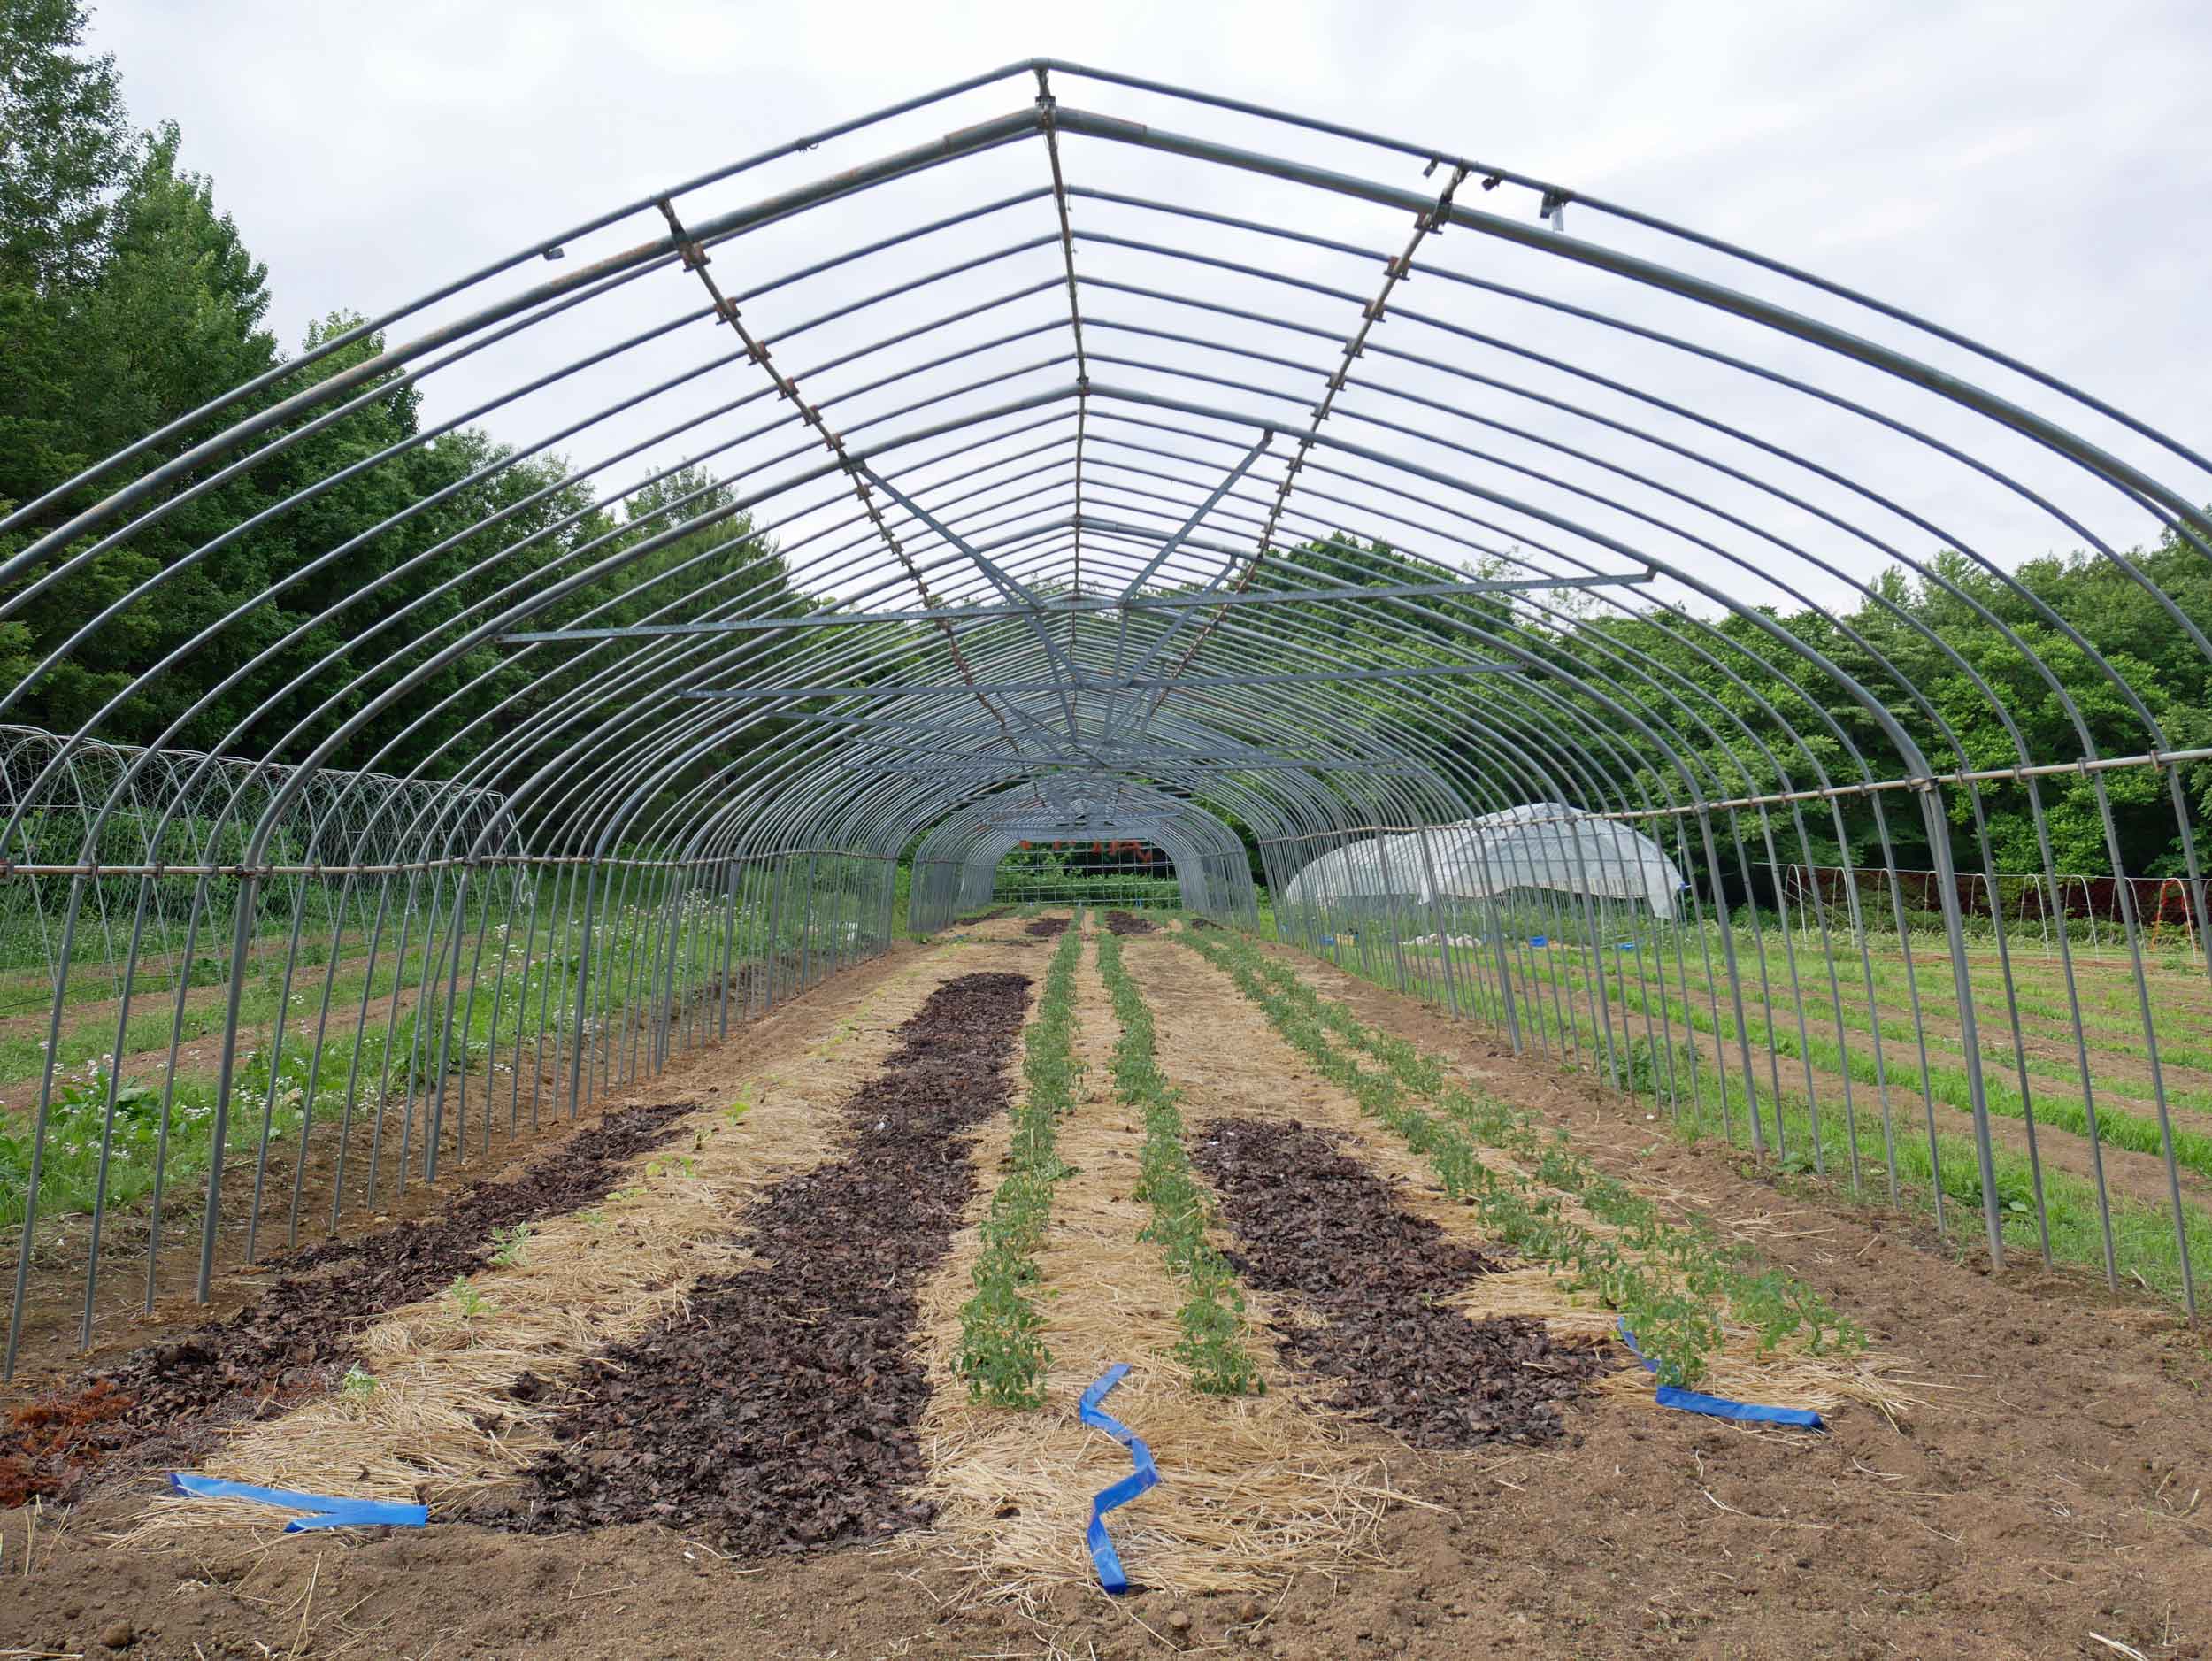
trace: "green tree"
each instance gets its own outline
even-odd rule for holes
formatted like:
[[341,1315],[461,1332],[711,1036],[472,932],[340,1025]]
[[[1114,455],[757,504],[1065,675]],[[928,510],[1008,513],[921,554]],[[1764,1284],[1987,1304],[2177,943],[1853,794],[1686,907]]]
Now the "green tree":
[[112,56],[79,57],[88,13],[75,0],[0,0],[0,282],[46,291],[88,282],[99,262],[110,196],[129,170],[133,148]]
[[95,453],[73,380],[89,340],[80,308],[104,262],[111,199],[130,169],[134,151],[111,58],[79,56],[86,13],[73,0],[0,0],[0,511],[35,496],[80,470]]

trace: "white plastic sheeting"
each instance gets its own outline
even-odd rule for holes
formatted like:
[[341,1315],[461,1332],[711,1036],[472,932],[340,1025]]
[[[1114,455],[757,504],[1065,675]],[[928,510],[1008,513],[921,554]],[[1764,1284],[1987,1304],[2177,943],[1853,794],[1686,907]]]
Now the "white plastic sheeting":
[[1419,836],[1410,833],[1368,838],[1346,844],[1310,862],[1286,886],[1280,899],[1288,904],[1319,904],[1362,899],[1478,899],[1517,889],[1541,888],[1646,902],[1657,917],[1673,918],[1685,876],[1656,842],[1626,827],[1559,803],[1536,803],[1428,829],[1425,855]]

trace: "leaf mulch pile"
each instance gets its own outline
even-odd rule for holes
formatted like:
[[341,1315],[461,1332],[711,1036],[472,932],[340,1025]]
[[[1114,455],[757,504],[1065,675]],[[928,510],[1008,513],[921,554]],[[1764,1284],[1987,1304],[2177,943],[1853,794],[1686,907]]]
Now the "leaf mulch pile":
[[1239,1244],[1225,1255],[1251,1286],[1268,1292],[1294,1294],[1317,1322],[1284,1321],[1272,1333],[1286,1359],[1340,1381],[1344,1388],[1329,1404],[1385,1426],[1418,1447],[1444,1448],[1553,1441],[1563,1434],[1557,1404],[1580,1396],[1589,1380],[1611,1369],[1607,1347],[1555,1342],[1540,1320],[1515,1317],[1475,1321],[1437,1301],[1509,1265],[1505,1257],[1451,1239],[1432,1223],[1400,1207],[1391,1185],[1339,1149],[1339,1138],[1293,1121],[1224,1118],[1205,1127],[1192,1158],[1220,1194],[1222,1212]]
[[910,1496],[925,1472],[917,1431],[930,1390],[915,1350],[918,1286],[946,1254],[976,1183],[967,1130],[1006,1109],[1012,1095],[1008,1071],[1027,1011],[1031,979],[1019,974],[979,973],[946,982],[902,1029],[905,1042],[844,1105],[848,1135],[841,1157],[780,1181],[744,1213],[745,1244],[764,1261],[695,1286],[684,1310],[592,1361],[552,1428],[561,1443],[529,1468],[525,1495],[508,1510],[472,1519],[538,1533],[648,1520],[701,1532],[719,1549],[748,1557],[869,1541],[932,1520],[934,1507]]
[[1055,939],[1065,933],[1071,924],[1071,918],[1061,917],[1038,918],[1027,926],[1025,932],[1030,937],[1037,939]]
[[20,1505],[35,1496],[75,1498],[93,1472],[128,1452],[130,1471],[189,1463],[225,1424],[273,1414],[328,1388],[357,1357],[355,1336],[387,1310],[419,1300],[490,1262],[493,1230],[569,1212],[600,1200],[619,1182],[628,1161],[678,1134],[673,1120],[691,1110],[679,1104],[639,1107],[607,1115],[508,1181],[479,1181],[428,1219],[407,1221],[358,1238],[314,1245],[276,1261],[286,1275],[229,1320],[210,1322],[174,1340],[146,1348],[14,1411],[0,1433],[0,1508]]
[[1105,926],[1110,932],[1117,936],[1131,936],[1148,934],[1156,932],[1156,925],[1125,911],[1110,910],[1105,914]]

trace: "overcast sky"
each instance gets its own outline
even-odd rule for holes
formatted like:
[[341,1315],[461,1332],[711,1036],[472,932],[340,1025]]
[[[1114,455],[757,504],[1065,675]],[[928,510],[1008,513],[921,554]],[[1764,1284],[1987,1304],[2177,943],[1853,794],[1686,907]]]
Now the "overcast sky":
[[1594,4],[1588,0],[1405,4],[1121,0],[1094,7],[694,4],[692,0],[547,0],[532,6],[461,1],[103,0],[90,43],[116,54],[134,118],[181,123],[186,164],[205,172],[270,274],[279,334],[292,345],[311,317],[342,305],[372,312],[586,216],[784,139],[986,67],[1040,53],[1090,61],[1417,138],[1637,206],[1821,272],[1947,322],[2061,374],[2201,449],[2211,442],[2212,6],[2198,0],[1994,4]]

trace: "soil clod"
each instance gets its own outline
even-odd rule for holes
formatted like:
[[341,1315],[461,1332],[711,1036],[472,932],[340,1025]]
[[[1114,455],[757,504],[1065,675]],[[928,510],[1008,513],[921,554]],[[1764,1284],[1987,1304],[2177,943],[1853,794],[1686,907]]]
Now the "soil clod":
[[1105,914],[1104,921],[1107,930],[1119,938],[1148,934],[1157,932],[1154,923],[1128,911],[1120,910],[1110,910]]

